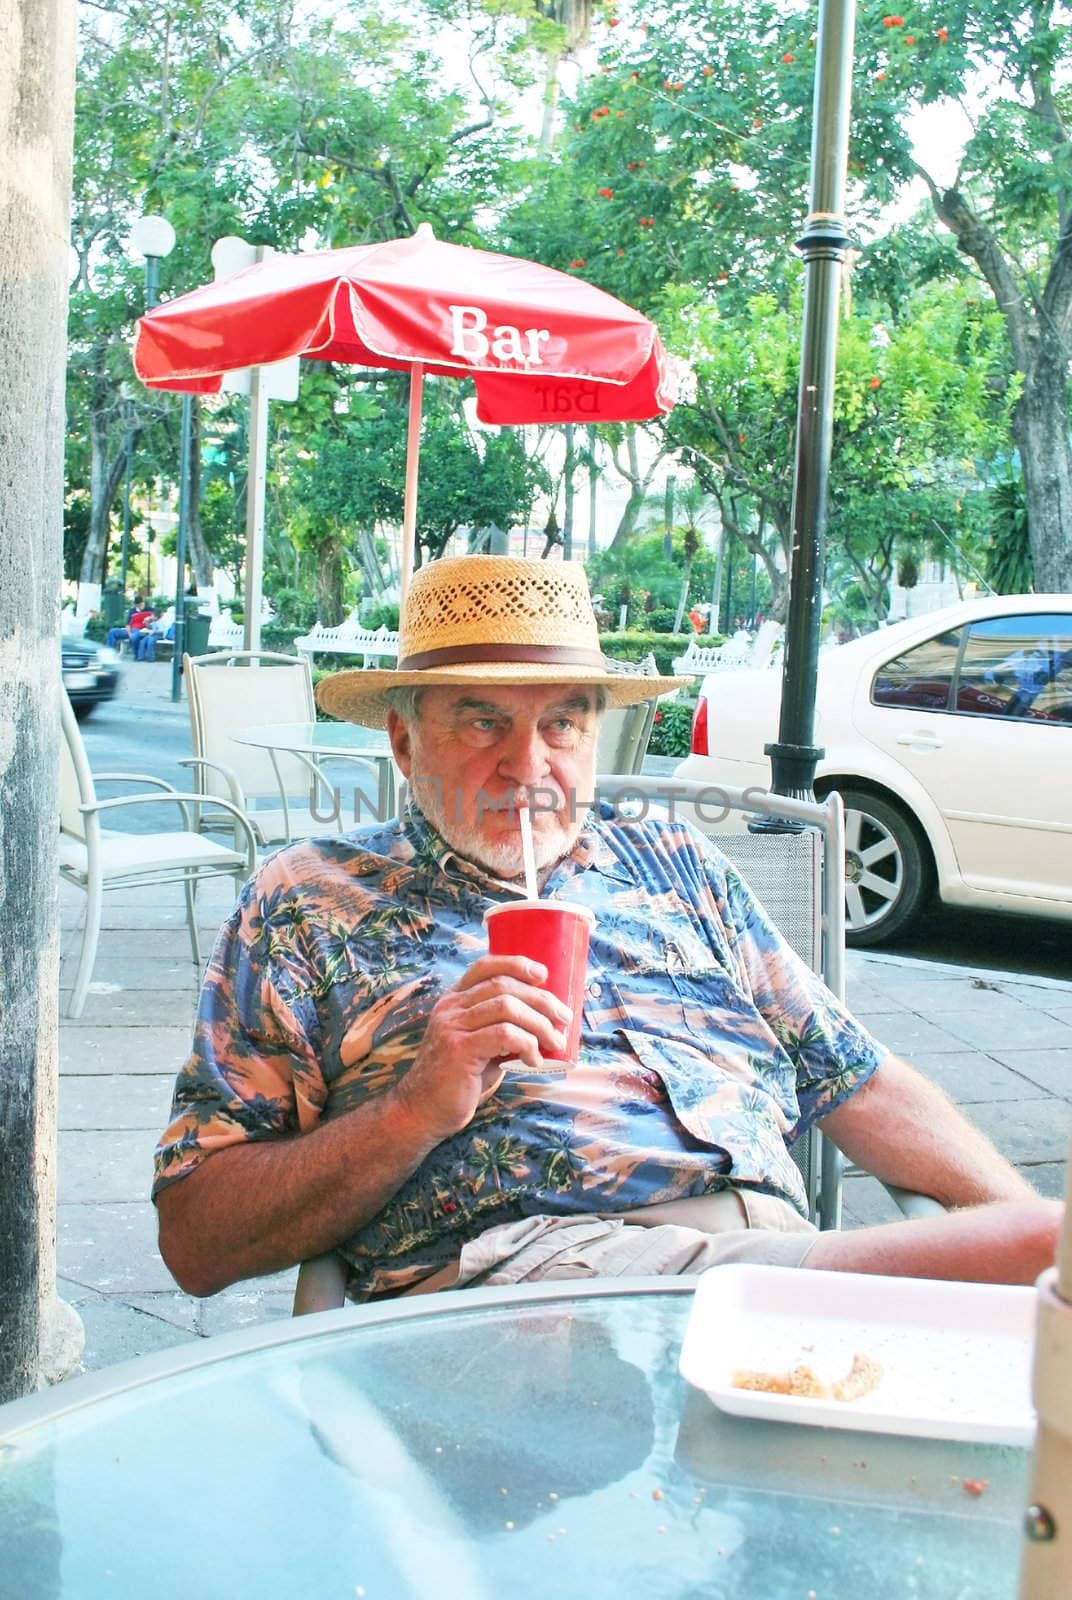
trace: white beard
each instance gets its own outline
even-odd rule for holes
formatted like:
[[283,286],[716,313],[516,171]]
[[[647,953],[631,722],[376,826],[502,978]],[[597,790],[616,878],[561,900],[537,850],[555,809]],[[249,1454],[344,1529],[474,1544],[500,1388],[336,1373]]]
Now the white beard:
[[[436,785],[420,785],[425,792],[416,795],[417,802],[428,821],[448,844],[462,856],[507,881],[522,878],[525,872],[520,829],[499,840],[488,840],[480,827],[458,820],[444,803]],[[567,807],[559,812],[541,811],[534,831],[534,852],[538,871],[553,865],[570,852],[581,831],[585,815],[580,812],[571,821]]]

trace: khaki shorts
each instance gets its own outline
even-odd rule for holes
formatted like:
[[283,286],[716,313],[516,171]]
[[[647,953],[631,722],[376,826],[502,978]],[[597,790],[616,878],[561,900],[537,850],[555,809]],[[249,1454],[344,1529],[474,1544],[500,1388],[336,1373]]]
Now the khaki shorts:
[[489,1229],[465,1245],[458,1260],[406,1292],[416,1294],[477,1285],[497,1285],[567,1279],[661,1275],[696,1275],[715,1265],[736,1262],[800,1267],[817,1238],[817,1230],[786,1202],[770,1196],[729,1189],[716,1194],[647,1207],[624,1214],[603,1214],[567,1218],[538,1215]]

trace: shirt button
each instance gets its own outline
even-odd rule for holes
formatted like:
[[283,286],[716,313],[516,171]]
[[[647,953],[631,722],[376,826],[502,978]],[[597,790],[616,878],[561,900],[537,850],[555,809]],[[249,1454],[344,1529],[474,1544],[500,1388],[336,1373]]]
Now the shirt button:
[[602,990],[600,983],[592,982],[587,987],[587,994],[589,998],[596,999],[601,995]]

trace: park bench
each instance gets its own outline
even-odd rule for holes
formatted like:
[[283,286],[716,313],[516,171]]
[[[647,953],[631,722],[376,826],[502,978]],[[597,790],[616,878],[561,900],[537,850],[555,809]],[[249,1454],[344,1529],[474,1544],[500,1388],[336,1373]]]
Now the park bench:
[[[243,649],[245,640],[244,625],[236,620],[231,612],[221,608],[213,612],[207,643],[207,647],[209,651]],[[268,604],[264,603],[261,612],[261,628],[269,626],[278,619]]]
[[355,612],[347,616],[341,624],[329,627],[317,622],[307,634],[294,639],[294,647],[298,652],[313,656],[319,653],[330,653],[363,656],[363,667],[369,667],[381,659],[398,660],[399,633],[390,631],[384,626],[374,630],[361,625]]
[[783,638],[783,631],[780,624],[765,621],[753,636],[741,629],[719,646],[700,646],[692,639],[683,655],[673,659],[674,674],[688,674],[698,677],[717,671],[772,667],[780,663]]

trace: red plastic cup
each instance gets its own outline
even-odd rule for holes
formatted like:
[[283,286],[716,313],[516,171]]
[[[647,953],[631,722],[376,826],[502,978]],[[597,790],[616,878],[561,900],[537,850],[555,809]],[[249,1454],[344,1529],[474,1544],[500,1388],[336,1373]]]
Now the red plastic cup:
[[[491,955],[518,955],[539,961],[548,968],[547,980],[539,986],[549,990],[572,1009],[573,1015],[565,1049],[542,1054],[542,1070],[561,1073],[576,1064],[578,1058],[590,931],[595,919],[590,908],[554,901],[528,900],[490,907],[484,915]],[[528,1064],[516,1058],[499,1063],[506,1069],[530,1070]]]

